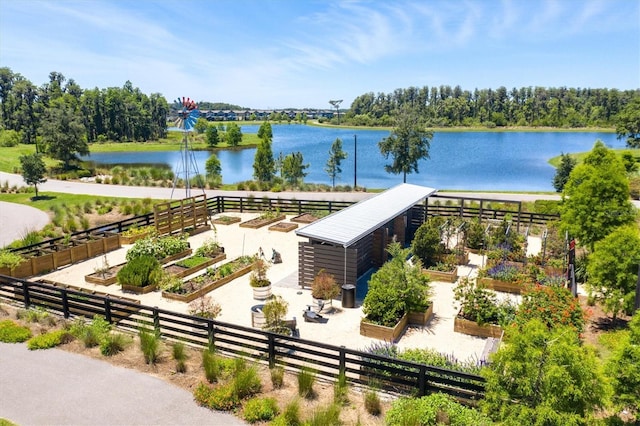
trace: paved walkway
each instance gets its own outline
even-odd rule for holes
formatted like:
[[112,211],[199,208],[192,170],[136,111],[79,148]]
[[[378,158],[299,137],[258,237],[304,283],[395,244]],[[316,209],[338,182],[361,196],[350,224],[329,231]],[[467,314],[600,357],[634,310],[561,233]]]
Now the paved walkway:
[[197,405],[189,392],[155,377],[132,370],[114,366],[106,362],[57,349],[29,351],[24,344],[12,344],[0,343],[0,417],[22,425],[245,425],[243,421],[229,414],[212,411]]
[[50,219],[47,213],[36,208],[25,205],[0,201],[0,249],[14,241],[22,238],[30,231],[37,231],[41,229],[49,223]]

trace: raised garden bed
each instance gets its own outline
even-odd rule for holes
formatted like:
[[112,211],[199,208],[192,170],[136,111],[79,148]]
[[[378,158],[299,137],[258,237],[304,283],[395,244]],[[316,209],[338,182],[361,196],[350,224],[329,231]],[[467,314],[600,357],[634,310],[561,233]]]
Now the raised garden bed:
[[120,243],[123,244],[132,244],[138,240],[142,239],[146,237],[150,234],[150,230],[146,231],[144,231],[136,233],[126,234],[120,234]]
[[181,264],[181,262],[187,261],[193,257],[187,258],[173,264],[164,268],[165,271],[177,277],[182,278],[192,274],[208,267],[216,263],[226,259],[226,254],[222,253],[213,258],[204,258],[203,262],[193,266],[189,267]]
[[241,221],[241,217],[231,216],[222,216],[215,218],[213,221],[214,224],[225,225],[229,225],[240,222]]
[[273,225],[269,226],[269,230],[281,232],[289,232],[297,228],[298,224],[294,223],[284,222],[280,222]]
[[283,220],[287,217],[284,215],[280,215],[273,217],[260,217],[256,218],[240,223],[239,227],[257,229],[270,224]]
[[[253,263],[247,264],[239,260],[239,258],[231,261],[205,274],[185,282],[178,291],[162,291],[162,296],[168,299],[186,302],[190,302],[221,286],[226,284],[239,277],[249,273],[252,269]],[[231,273],[221,278],[216,278],[216,274],[212,271],[227,269],[231,268]],[[237,267],[234,267],[236,261],[238,263]]]
[[496,291],[505,292],[513,294],[520,294],[523,287],[522,284],[508,281],[496,280],[491,278],[483,277],[478,280],[479,285],[489,289]]
[[433,302],[425,312],[411,312],[404,315],[394,327],[388,327],[361,320],[360,325],[360,334],[364,336],[390,342],[396,343],[405,331],[408,325],[412,325],[425,326],[433,314]]
[[190,248],[186,250],[164,258],[158,261],[162,264],[165,264],[175,260],[181,259],[185,257],[190,256],[192,253],[192,249]]
[[157,289],[158,285],[157,284],[153,284],[141,287],[139,286],[130,285],[126,284],[121,284],[121,288],[123,292],[129,292],[137,294],[145,294],[153,291]]
[[299,215],[292,218],[291,221],[294,222],[298,223],[307,224],[311,223],[319,219],[319,218],[310,213],[304,213]]
[[433,281],[437,281],[453,283],[457,280],[458,276],[457,273],[459,268],[455,267],[452,271],[448,272],[429,269],[423,269],[423,273],[429,277]]
[[476,322],[462,318],[460,311],[454,320],[454,332],[457,332],[474,336],[486,338],[490,337],[495,338],[499,338],[502,336],[503,330],[499,325],[493,324],[486,324],[480,325]]
[[110,267],[107,271],[103,272],[95,272],[84,276],[85,282],[93,284],[106,286],[111,285],[117,282],[117,272],[126,264],[121,264]]

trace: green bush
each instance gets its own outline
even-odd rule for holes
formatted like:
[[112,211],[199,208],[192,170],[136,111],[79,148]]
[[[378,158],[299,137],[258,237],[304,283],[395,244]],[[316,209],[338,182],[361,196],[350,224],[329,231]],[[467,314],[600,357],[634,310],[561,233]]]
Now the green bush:
[[221,372],[220,364],[217,356],[214,351],[208,349],[204,349],[202,353],[202,358],[203,368],[205,372],[205,377],[209,383],[213,383],[217,382]]
[[445,424],[455,426],[465,426],[469,425],[480,426],[493,424],[491,420],[482,415],[479,411],[466,407],[458,403],[450,396],[438,393],[419,398],[402,398],[395,400],[386,415],[386,424],[390,426],[413,425],[417,426],[428,425]]
[[303,367],[299,373],[297,377],[298,385],[298,394],[304,398],[311,399],[315,397],[315,393],[313,388],[316,378],[315,371],[307,367]]
[[334,403],[344,405],[348,403],[348,385],[345,372],[341,371],[338,376],[336,381],[334,385]]
[[281,366],[275,366],[272,368],[270,368],[270,376],[273,388],[275,389],[279,389],[283,387],[284,383],[284,375],[285,371],[283,367]]
[[112,356],[118,353],[123,351],[129,345],[130,341],[129,336],[122,333],[116,333],[110,334],[110,333],[105,335],[100,343],[100,350],[102,355],[107,356]]
[[623,339],[617,346],[612,356],[608,361],[606,367],[607,371],[612,379],[614,390],[614,401],[622,407],[631,407],[640,413],[640,311],[637,310],[629,324],[630,331],[628,339]]
[[132,247],[127,251],[126,260],[129,261],[137,257],[144,256],[148,256],[153,257],[158,260],[171,256],[189,249],[189,244],[185,236],[166,236],[162,237],[150,236],[136,241]]
[[342,424],[339,417],[340,416],[341,408],[338,404],[330,404],[329,406],[316,408],[313,412],[311,418],[304,423],[311,426],[338,426]]
[[161,342],[159,336],[155,332],[151,332],[144,328],[140,328],[139,332],[140,346],[142,352],[146,363],[154,365],[158,360],[160,355],[161,347]]
[[158,260],[150,256],[143,255],[143,256],[133,258],[121,269],[117,272],[117,280],[120,285],[124,284],[139,287],[144,287],[150,285],[158,284],[162,277],[162,270]]
[[239,399],[244,399],[252,396],[260,392],[262,388],[262,386],[256,366],[253,366],[237,372],[232,382],[233,388],[235,393]]
[[47,311],[40,307],[35,307],[37,308],[22,309],[17,312],[16,317],[30,323],[46,323],[51,325],[55,325],[55,319],[49,315]]
[[279,412],[278,406],[275,398],[268,397],[264,398],[256,398],[248,400],[245,404],[243,410],[243,418],[250,423],[254,423],[260,421],[268,421],[273,419]]
[[364,392],[364,406],[366,411],[370,414],[374,416],[379,416],[382,410],[380,398],[377,391],[372,389],[370,389]]
[[187,369],[186,368],[186,361],[188,357],[185,344],[181,342],[175,342],[172,347],[172,354],[173,358],[176,362],[176,372],[181,373],[185,373]]
[[25,341],[31,338],[32,334],[29,328],[24,326],[21,326],[13,321],[9,320],[5,320],[0,322],[0,342],[9,343],[20,343]]
[[83,342],[84,346],[87,348],[94,347],[100,344],[111,329],[111,325],[102,317],[98,315],[95,315],[90,325],[88,324],[82,319],[77,319],[71,326],[69,330],[72,335]]
[[54,347],[64,343],[67,343],[72,340],[73,336],[66,330],[55,330],[30,338],[27,342],[27,348],[30,350],[46,349]]
[[211,258],[203,256],[199,256],[195,255],[188,258],[181,260],[178,262],[176,262],[176,265],[185,268],[190,268],[198,266],[210,260],[211,260]]
[[300,404],[298,399],[295,399],[286,405],[282,413],[275,418],[271,424],[271,426],[297,426],[301,425],[300,412]]
[[414,238],[412,242],[411,251],[417,258],[421,260],[423,266],[427,268],[437,263],[437,256],[445,252],[445,247],[442,241],[440,229],[444,222],[444,219],[440,217],[431,217],[420,226],[417,230]]
[[203,382],[201,382],[194,391],[194,400],[200,405],[216,410],[229,411],[234,409],[240,405],[240,401],[234,391],[232,383],[213,387]]

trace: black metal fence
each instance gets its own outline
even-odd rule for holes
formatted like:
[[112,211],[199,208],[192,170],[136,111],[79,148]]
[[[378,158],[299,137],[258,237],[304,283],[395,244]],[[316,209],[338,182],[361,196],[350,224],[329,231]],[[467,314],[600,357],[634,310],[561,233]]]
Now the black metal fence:
[[367,385],[374,382],[387,390],[400,393],[424,395],[433,392],[444,392],[464,401],[477,401],[484,396],[485,380],[481,376],[395,359],[319,342],[281,335],[261,330],[178,313],[106,296],[0,275],[0,297],[19,303],[26,307],[37,306],[59,313],[65,317],[76,316],[92,317],[98,315],[105,317],[107,321],[134,332],[142,327],[155,329],[165,338],[178,340],[202,347],[214,345],[217,350],[230,355],[243,356],[266,362],[270,365],[281,365],[295,371],[308,367],[314,369],[320,376],[335,378],[343,370],[349,382]]

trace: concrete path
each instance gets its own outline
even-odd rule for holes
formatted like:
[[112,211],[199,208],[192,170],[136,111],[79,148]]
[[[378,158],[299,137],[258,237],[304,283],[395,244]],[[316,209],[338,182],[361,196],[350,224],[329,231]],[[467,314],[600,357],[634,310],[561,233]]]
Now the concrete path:
[[245,425],[243,421],[227,413],[215,412],[197,405],[189,392],[156,378],[136,371],[114,366],[106,362],[57,349],[29,351],[24,344],[0,344],[0,417],[22,425]]
[[36,208],[25,205],[0,201],[0,249],[14,241],[23,237],[30,231],[39,231],[51,221],[47,213]]

